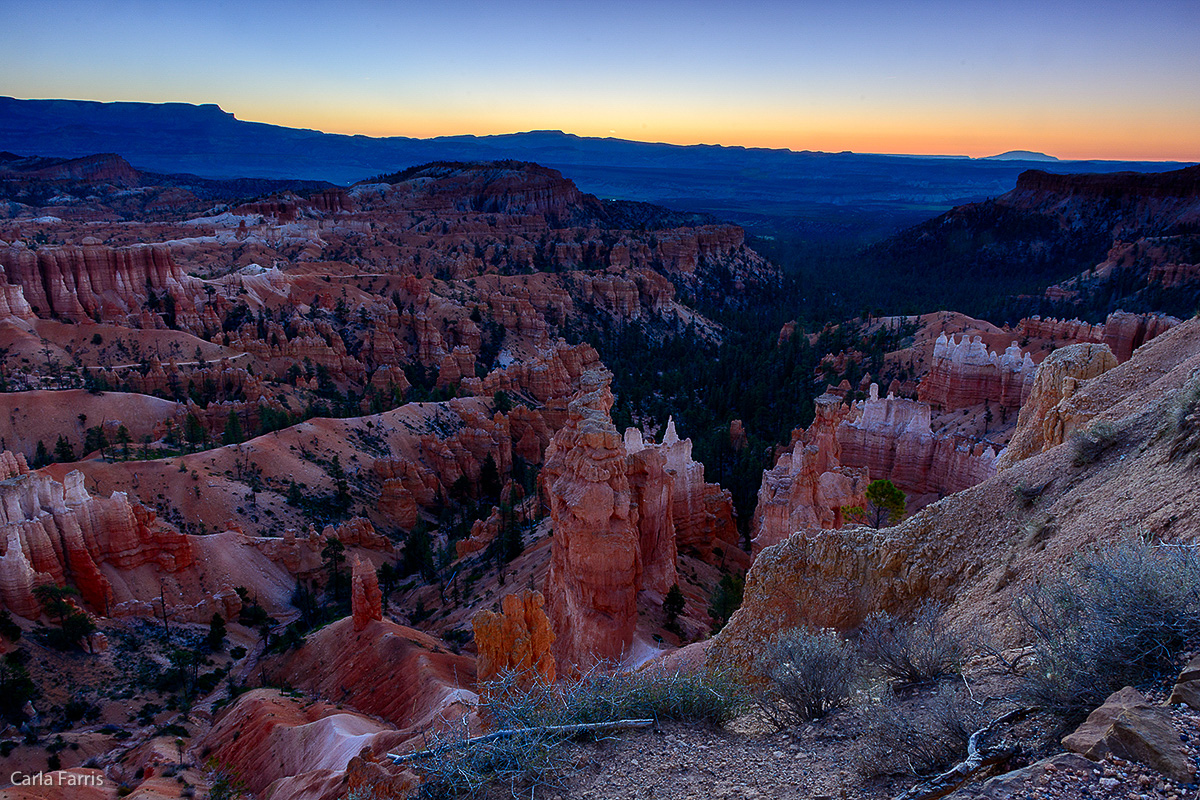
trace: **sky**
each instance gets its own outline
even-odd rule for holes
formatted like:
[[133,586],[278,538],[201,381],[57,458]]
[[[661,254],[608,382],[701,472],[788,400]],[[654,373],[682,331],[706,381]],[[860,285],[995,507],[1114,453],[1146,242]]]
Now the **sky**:
[[558,129],[577,134],[685,144],[702,143],[811,150],[984,156],[1016,149],[1042,151],[1063,158],[1200,161],[1200,0],[979,0],[837,1],[593,0],[425,0],[289,0],[0,0],[0,94],[29,98],[215,103],[241,119],[347,134],[429,136]]

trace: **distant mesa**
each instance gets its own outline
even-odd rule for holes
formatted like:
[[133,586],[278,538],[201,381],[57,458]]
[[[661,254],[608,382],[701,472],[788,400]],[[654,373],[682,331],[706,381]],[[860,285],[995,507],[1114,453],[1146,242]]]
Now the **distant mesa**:
[[1037,161],[1056,162],[1060,160],[1057,157],[1036,151],[1018,150],[1014,150],[986,157],[981,160],[1016,161]]

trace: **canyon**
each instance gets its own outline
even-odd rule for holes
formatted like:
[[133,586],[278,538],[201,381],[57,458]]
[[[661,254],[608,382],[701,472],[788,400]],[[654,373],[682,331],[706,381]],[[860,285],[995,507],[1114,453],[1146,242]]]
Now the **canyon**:
[[[0,595],[6,618],[0,650],[26,662],[37,693],[2,722],[12,764],[43,766],[50,727],[65,737],[58,763],[73,775],[93,769],[140,798],[180,797],[169,777],[208,787],[216,779],[194,765],[219,763],[261,799],[337,798],[362,785],[406,797],[420,778],[387,756],[419,749],[438,725],[485,731],[487,692],[511,676],[520,688],[564,684],[600,669],[635,671],[686,663],[747,670],[775,631],[804,626],[852,632],[874,611],[904,615],[935,601],[955,624],[1013,631],[1012,598],[1074,552],[1128,530],[1190,542],[1194,536],[1195,485],[1157,428],[1197,371],[1197,323],[1142,304],[1076,319],[1026,314],[997,323],[951,312],[813,320],[761,313],[792,277],[757,253],[741,228],[711,217],[587,195],[559,171],[527,162],[429,163],[342,187],[286,180],[261,186],[143,173],[115,155],[0,162],[7,203],[0,220]],[[1001,206],[1120,239],[1084,278],[1045,289],[1058,312],[1126,269],[1185,297],[1194,282],[1185,239],[1196,190],[1188,170],[1134,180],[1024,174],[1009,195],[949,214],[950,226]],[[729,387],[692,386],[679,379],[755,357],[794,371]],[[905,495],[904,513],[868,528],[871,483],[887,479]],[[1093,467],[1073,464],[1071,441],[1101,425],[1121,434]],[[53,643],[82,618],[90,631],[61,650]],[[760,351],[737,351],[754,324],[765,330]],[[743,412],[764,408],[787,425],[780,430]],[[740,610],[720,606],[744,578]],[[67,718],[68,703],[86,703],[90,717]]]

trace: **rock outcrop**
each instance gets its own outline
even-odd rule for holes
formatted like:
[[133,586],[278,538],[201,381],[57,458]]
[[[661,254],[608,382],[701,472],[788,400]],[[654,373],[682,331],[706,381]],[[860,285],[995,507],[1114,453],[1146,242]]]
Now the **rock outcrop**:
[[934,435],[931,430],[931,408],[927,403],[894,397],[879,398],[877,385],[871,383],[868,399],[847,405],[833,393],[817,397],[815,422],[806,430],[793,435],[792,449],[782,455],[772,469],[764,471],[753,528],[755,553],[803,529],[837,529],[844,524],[842,508],[866,505],[865,490],[872,480],[889,479],[919,504],[969,488],[991,477],[997,470],[997,456],[992,446],[964,437]]
[[199,281],[188,276],[174,260],[169,247],[162,245],[138,245],[122,248],[96,246],[70,247],[44,247],[32,252],[19,244],[0,250],[0,259],[9,280],[22,288],[26,302],[35,314],[44,318],[61,318],[82,323],[93,317],[123,322],[139,321],[150,292],[169,293],[180,318],[190,315],[199,323],[190,292],[198,288]]
[[376,572],[369,561],[365,561],[354,554],[351,558],[351,602],[353,625],[355,631],[360,631],[373,621],[379,621],[383,619],[382,600],[382,593],[378,584]]
[[333,800],[344,795],[342,773],[365,748],[384,750],[405,738],[377,720],[338,708],[329,703],[303,701],[285,696],[273,689],[260,688],[247,691],[217,718],[212,728],[201,739],[201,745],[223,764],[237,771],[247,789],[260,795],[291,800]]
[[569,402],[567,424],[551,439],[541,476],[554,528],[551,562],[544,589],[555,634],[554,651],[560,670],[599,660],[621,660],[629,650],[637,623],[637,594],[643,570],[636,506],[633,505],[622,440],[608,415],[613,402],[607,374],[596,371],[582,376],[580,392]]
[[637,524],[643,568],[640,586],[665,594],[677,581],[676,567],[678,530],[673,512],[676,477],[668,472],[667,457],[657,447],[645,447],[641,441],[640,432],[631,428],[625,432],[626,470],[632,498],[637,510]]
[[488,610],[479,611],[472,620],[477,653],[477,680],[481,683],[495,678],[506,672],[514,673],[518,682],[524,685],[539,680],[548,684],[554,682],[556,675],[552,646],[555,638],[545,609],[542,593],[534,591],[525,591],[520,594],[504,595],[499,613]]
[[1087,413],[1073,407],[1072,399],[1079,390],[1082,382],[1102,374],[1117,365],[1118,361],[1107,344],[1081,343],[1055,350],[1039,365],[1029,398],[1020,411],[1016,430],[998,462],[997,469],[1005,469],[1020,461],[1064,442],[1072,432],[1083,427],[1092,418]]
[[[33,592],[34,587],[45,582],[62,586],[69,580],[79,590],[82,601],[97,613],[107,614],[114,599],[113,586],[99,565],[126,572],[148,563],[161,572],[172,573],[188,569],[195,563],[195,553],[187,537],[157,522],[155,513],[117,491],[107,498],[94,497],[85,490],[83,473],[74,470],[60,483],[42,474],[19,472],[24,459],[17,459],[16,473],[0,484],[1,509],[0,536],[4,548],[0,555],[0,596],[6,606],[18,615],[35,618],[41,613]],[[3,459],[11,467],[11,453]]]
[[718,485],[705,482],[704,465],[692,459],[692,441],[678,437],[673,420],[669,418],[662,444],[656,447],[665,457],[667,470],[673,477],[672,517],[674,521],[676,544],[679,551],[693,553],[710,564],[744,572],[750,560],[740,546],[731,493]]
[[347,616],[308,636],[299,649],[271,659],[264,668],[268,677],[317,696],[333,698],[348,708],[381,718],[402,729],[415,729],[430,723],[447,706],[470,698],[464,687],[474,683],[475,668],[473,659],[450,652],[441,642],[426,634],[386,620],[369,622],[363,629],[355,629],[353,619]]
[[1135,314],[1117,310],[1109,315],[1104,323],[1093,325],[1076,319],[1068,320],[1034,317],[1021,320],[1015,332],[1018,337],[1066,341],[1074,343],[1093,343],[1107,345],[1120,364],[1127,361],[1138,347],[1180,323],[1177,318],[1162,314]]
[[834,396],[826,394],[817,399],[815,420],[808,429],[794,436],[791,450],[782,454],[772,469],[764,471],[752,528],[755,553],[790,536],[793,532],[805,528],[837,528],[843,525],[842,507],[865,504],[865,491],[869,482],[869,470],[844,466],[841,462],[842,451],[838,436],[839,425],[852,415],[852,408]]
[[854,413],[838,425],[837,432],[841,462],[849,466],[867,468],[871,479],[889,479],[908,494],[945,496],[973,486],[994,475],[997,468],[997,454],[990,445],[966,437],[934,435],[931,430],[931,407],[923,402],[891,397],[879,398],[877,387],[872,383],[868,399],[855,403]]
[[[945,606],[950,624],[990,628],[995,636],[1011,636],[1013,602],[1049,572],[1059,571],[1086,549],[1107,547],[1137,533],[1167,540],[1191,541],[1196,529],[1200,490],[1187,461],[1170,458],[1170,442],[1161,435],[1163,417],[1177,407],[1180,395],[1200,368],[1200,321],[1189,320],[1137,350],[1133,358],[1084,383],[1075,399],[1121,430],[1122,440],[1111,453],[1082,468],[1073,466],[1067,448],[1055,448],[1025,460],[975,486],[931,504],[894,527],[878,530],[850,526],[839,530],[805,529],[760,552],[747,577],[744,603],[708,648],[709,663],[750,668],[765,642],[778,631],[803,625],[851,630],[870,612],[883,610],[902,617],[929,600]],[[1039,487],[1033,509],[1019,487]]]

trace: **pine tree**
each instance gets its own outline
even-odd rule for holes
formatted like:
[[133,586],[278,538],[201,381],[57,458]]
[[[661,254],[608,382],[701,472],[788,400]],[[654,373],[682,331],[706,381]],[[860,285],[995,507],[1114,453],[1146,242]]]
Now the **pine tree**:
[[223,433],[222,442],[225,445],[238,444],[242,442],[244,437],[241,422],[236,412],[230,410]]
[[868,487],[865,494],[868,503],[867,516],[873,527],[880,528],[888,524],[896,524],[903,516],[907,500],[906,495],[889,480],[881,479],[872,482]]
[[55,459],[60,462],[72,462],[76,460],[72,445],[61,435],[59,435],[55,447]]
[[664,627],[668,630],[679,635],[681,631],[678,623],[678,618],[685,608],[686,601],[678,584],[674,584],[666,594],[662,606],[666,619]]
[[325,564],[330,573],[330,579],[335,602],[340,598],[340,566],[346,560],[344,543],[332,536],[328,536],[322,552],[322,557]]
[[226,622],[220,613],[214,613],[210,621],[210,626],[206,641],[209,650],[216,652],[221,650],[223,646],[226,633]]
[[482,464],[480,474],[480,487],[481,497],[494,501],[499,500],[502,487],[501,480],[496,462],[493,456],[489,453]]

